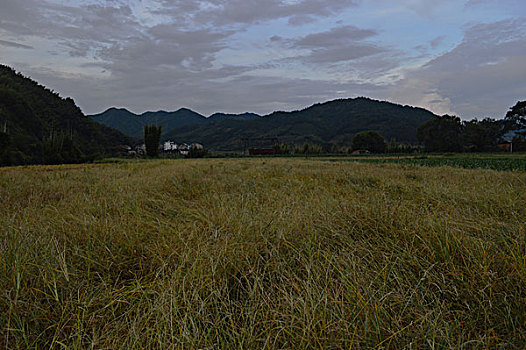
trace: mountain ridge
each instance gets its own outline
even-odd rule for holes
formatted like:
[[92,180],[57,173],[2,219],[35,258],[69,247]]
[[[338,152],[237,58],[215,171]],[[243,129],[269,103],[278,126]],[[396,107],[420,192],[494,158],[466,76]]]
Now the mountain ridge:
[[[123,109],[113,110],[111,108],[100,114],[90,116],[95,120],[118,129],[131,136],[138,138],[142,136],[143,125],[147,123],[156,123],[163,126],[163,140],[172,139],[200,142],[211,148],[223,148],[239,150],[240,146],[233,141],[243,137],[280,137],[285,142],[296,143],[309,142],[322,144],[333,143],[350,143],[352,136],[358,132],[368,130],[376,130],[388,139],[394,138],[398,141],[406,143],[416,143],[416,131],[419,125],[437,115],[423,108],[398,104],[387,101],[380,101],[365,97],[343,98],[317,103],[301,109],[290,111],[276,111],[263,116],[247,112],[239,114],[215,113],[207,117],[184,107],[174,112],[159,111],[155,112],[148,111],[138,115]],[[181,114],[193,115],[182,119]]]
[[163,110],[155,111],[146,111],[140,114],[133,113],[125,108],[120,108],[112,107],[98,114],[88,116],[98,122],[117,129],[130,136],[136,138],[142,138],[144,125],[149,124],[156,124],[163,125],[163,130],[167,132],[182,126],[189,125],[197,125],[218,122],[228,119],[253,119],[261,116],[253,113],[232,114],[224,113],[215,113],[207,117],[188,108],[184,107],[178,109],[174,111],[167,111]]
[[301,144],[306,142],[327,145],[332,144],[349,145],[354,135],[359,132],[369,130],[374,130],[379,132],[387,139],[395,138],[398,142],[409,143],[417,143],[416,132],[419,125],[438,116],[423,108],[397,104],[386,101],[380,101],[364,97],[340,99],[318,103],[302,109],[288,112],[282,111],[274,112],[255,120],[240,121],[236,120],[225,120],[214,124],[182,126],[164,134],[164,139],[187,140],[202,143],[210,149],[231,150],[238,150],[243,149],[239,138],[264,137],[277,137],[283,142],[295,144]]

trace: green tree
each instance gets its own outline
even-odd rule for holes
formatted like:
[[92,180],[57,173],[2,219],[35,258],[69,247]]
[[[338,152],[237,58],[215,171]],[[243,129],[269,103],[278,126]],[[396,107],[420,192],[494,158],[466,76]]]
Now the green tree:
[[462,151],[461,134],[462,128],[461,119],[455,116],[443,115],[443,116],[427,121],[418,127],[417,134],[417,138],[420,143],[423,144],[426,152],[457,152]]
[[289,145],[285,143],[278,143],[273,146],[273,148],[276,150],[277,154],[289,154],[290,152],[290,145]]
[[10,140],[8,132],[0,131],[0,165],[9,165],[9,150]]
[[502,123],[489,118],[486,118],[480,121],[476,119],[463,122],[462,134],[461,137],[464,148],[465,151],[480,152],[488,152],[496,150],[499,139],[502,137],[503,133]]
[[192,145],[190,148],[186,157],[189,158],[201,158],[205,157],[208,153],[208,151],[201,146],[196,145]]
[[154,124],[150,125],[144,125],[144,141],[146,148],[146,152],[148,156],[153,157],[158,156],[159,151],[159,147],[161,136],[162,130],[162,126],[158,126]]
[[373,153],[384,153],[387,149],[387,143],[383,137],[376,131],[364,131],[358,133],[353,137],[351,145],[353,150],[367,150]]
[[44,138],[42,143],[43,153],[43,163],[49,164],[79,163],[85,160],[78,146],[74,143],[72,135],[64,132],[54,132],[50,134],[50,136]]
[[526,101],[518,101],[515,106],[512,107],[507,113],[505,117],[505,131],[519,131],[515,134],[522,136],[526,136]]
[[513,142],[519,142],[523,139],[526,139],[526,101],[518,101],[508,112],[504,118],[504,132],[508,132],[512,131],[514,133],[511,133],[514,140]]

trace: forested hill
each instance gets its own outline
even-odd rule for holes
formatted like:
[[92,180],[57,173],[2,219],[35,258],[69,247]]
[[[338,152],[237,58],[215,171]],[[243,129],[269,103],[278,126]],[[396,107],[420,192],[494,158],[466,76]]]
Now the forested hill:
[[40,85],[36,82],[16,72],[8,66],[0,65],[0,164],[25,164],[81,162],[92,158],[99,154],[110,154],[116,145],[130,143],[130,138],[119,131],[95,122],[84,115],[71,98],[62,98],[56,93]]
[[218,150],[241,150],[240,138],[247,137],[278,137],[281,142],[300,144],[306,142],[320,144],[349,144],[356,133],[367,130],[376,130],[386,139],[395,138],[397,142],[412,143],[417,143],[416,134],[418,126],[437,116],[425,109],[406,106],[360,97],[362,98],[336,100],[312,106],[303,110],[291,112],[275,112],[262,118],[243,120],[229,119],[218,122],[201,125],[189,125],[183,126],[164,134],[163,138],[178,141],[200,142],[208,148]]
[[173,112],[162,111],[148,112],[139,115],[131,112],[123,108],[111,108],[102,113],[89,116],[94,120],[101,123],[119,130],[128,135],[137,138],[143,138],[143,133],[144,125],[149,124],[163,125],[163,132],[169,132],[179,127],[187,125],[199,125],[226,120],[252,120],[261,117],[253,113],[235,114],[216,113],[208,118],[189,109],[183,108]]

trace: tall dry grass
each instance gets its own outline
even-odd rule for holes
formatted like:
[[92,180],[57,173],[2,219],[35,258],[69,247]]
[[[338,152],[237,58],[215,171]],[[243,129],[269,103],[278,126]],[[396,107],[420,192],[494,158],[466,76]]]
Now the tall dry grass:
[[526,173],[372,164],[292,159],[213,160],[204,159],[73,166],[14,168],[0,169],[0,344],[6,348],[131,349],[136,348],[183,349],[374,348],[522,348],[526,346]]

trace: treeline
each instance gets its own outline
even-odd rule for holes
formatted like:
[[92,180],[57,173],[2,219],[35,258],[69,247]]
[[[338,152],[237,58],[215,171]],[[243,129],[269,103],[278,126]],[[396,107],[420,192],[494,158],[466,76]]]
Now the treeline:
[[428,121],[424,123],[418,128],[417,135],[419,143],[423,145],[426,152],[493,152],[506,149],[513,147],[513,151],[526,151],[526,101],[520,101],[510,109],[503,120],[498,120],[487,118],[480,120],[475,119],[468,121],[463,121],[459,118],[455,116],[445,115]]
[[429,120],[419,126],[417,132],[418,145],[403,143],[398,143],[393,137],[388,143],[377,131],[366,131],[355,134],[350,145],[334,143],[321,145],[307,143],[290,149],[282,145],[279,146],[281,153],[310,154],[333,153],[331,154],[356,152],[365,153],[405,153],[428,152],[490,152],[507,151],[522,152],[526,151],[526,101],[518,101],[507,113],[504,119],[498,120],[487,118],[480,120],[476,119],[464,121],[455,116],[445,115]]
[[369,130],[355,134],[350,144],[342,143],[334,143],[336,142],[322,144],[307,142],[297,145],[293,144],[292,146],[286,143],[279,143],[273,146],[277,154],[292,154],[301,155],[324,154],[350,154],[354,152],[361,153],[411,153],[420,152],[424,149],[418,145],[403,143],[398,143],[393,137],[389,142],[376,131]]
[[0,65],[0,165],[48,164],[75,163],[88,161],[107,154],[112,154],[114,146],[129,143],[130,138],[115,130],[95,122],[84,115],[71,98],[63,98],[57,93],[16,72],[9,67]]

